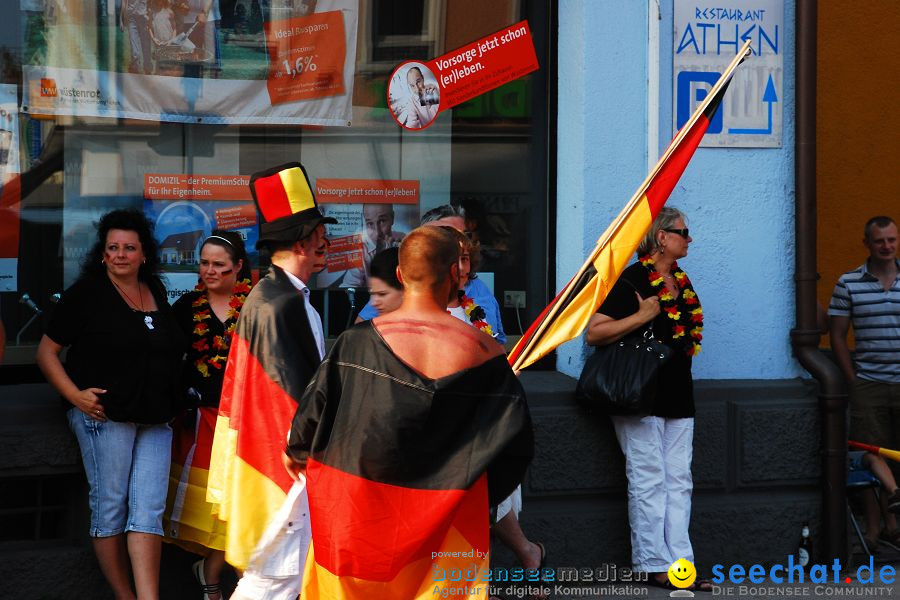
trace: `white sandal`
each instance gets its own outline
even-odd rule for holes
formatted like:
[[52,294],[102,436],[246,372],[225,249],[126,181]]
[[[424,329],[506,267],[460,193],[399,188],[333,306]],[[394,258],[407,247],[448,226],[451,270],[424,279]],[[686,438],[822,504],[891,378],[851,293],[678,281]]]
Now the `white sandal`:
[[213,600],[212,595],[218,595],[220,600],[222,597],[220,584],[207,585],[205,580],[204,573],[204,567],[205,559],[201,559],[192,565],[192,570],[195,578],[200,585],[203,593],[203,600]]

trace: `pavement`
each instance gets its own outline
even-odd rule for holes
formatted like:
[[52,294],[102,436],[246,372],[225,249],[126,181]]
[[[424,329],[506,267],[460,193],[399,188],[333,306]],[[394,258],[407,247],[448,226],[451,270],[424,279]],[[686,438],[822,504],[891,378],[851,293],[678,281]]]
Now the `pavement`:
[[[900,550],[879,545],[879,555],[871,559],[855,545],[853,554],[846,565],[831,563],[808,567],[804,572],[797,566],[791,572],[779,565],[725,565],[705,575],[714,575],[711,579],[718,580],[717,574],[721,574],[721,583],[714,583],[712,592],[694,592],[693,597],[702,600],[729,598],[733,599],[802,598],[814,599],[847,598],[900,598]],[[588,600],[616,598],[654,599],[692,597],[681,590],[675,593],[639,580],[642,574],[636,573],[632,575],[635,581],[605,581],[607,573],[599,570],[593,574],[593,581],[572,582],[579,577],[574,573],[563,574],[556,569],[553,583],[535,584],[524,584],[495,583],[491,591],[492,595],[502,600],[514,600],[534,598],[548,595],[551,600]],[[733,581],[728,580],[731,573]]]
[[597,584],[592,586],[568,587],[562,584],[550,588],[550,598],[554,600],[586,600],[616,598],[661,599],[675,597],[693,597],[699,600],[717,598],[751,599],[768,598],[874,598],[900,598],[900,580],[889,586],[881,583],[869,584],[861,584],[855,580],[848,584],[814,584],[807,581],[803,584],[776,584],[768,581],[758,584],[751,583],[714,585],[712,593],[696,592],[691,595],[680,595],[684,592],[672,592],[656,587],[637,584]]
[[[695,592],[691,596],[680,591],[673,593],[668,590],[649,585],[645,582],[598,582],[587,584],[557,583],[544,586],[544,592],[549,592],[551,600],[587,600],[615,598],[659,599],[675,597],[693,597],[701,600],[717,598],[750,599],[785,598],[900,598],[900,556],[892,555],[887,562],[872,562],[870,572],[868,560],[856,555],[848,568],[843,568],[836,579],[833,564],[805,573],[802,583],[795,574],[792,582],[788,581],[784,573],[775,573],[780,582],[773,582],[769,576],[769,567],[760,583],[753,583],[746,578],[740,583],[731,583],[728,579],[728,571],[723,572],[724,580],[719,586],[714,584],[712,592]],[[502,589],[497,596],[506,600],[534,597]],[[752,565],[743,565],[747,570]]]
[[[732,565],[725,566],[723,583],[714,587],[712,592],[695,592],[694,596],[697,600],[791,598],[826,599],[837,598],[900,598],[900,551],[880,555],[879,560],[872,560],[871,565],[874,572],[870,572],[868,556],[854,554],[849,564],[842,568],[836,583],[833,564],[805,571],[802,583],[795,571],[794,581],[773,582],[769,576],[771,565],[765,565],[766,575],[759,584],[746,579],[740,583],[730,583],[727,578]],[[686,597],[670,595],[670,591],[639,581],[629,582],[621,581],[557,582],[542,585],[543,590],[538,590],[535,584],[528,586],[506,583],[494,584],[492,594],[503,600],[517,600],[533,598],[542,591],[553,600],[587,600],[625,598],[654,599]],[[170,600],[194,600],[200,596],[198,587],[191,574],[190,565],[197,557],[166,543],[163,548],[161,597]],[[229,569],[223,576],[223,586],[226,597],[230,595],[236,581]],[[743,565],[746,578],[752,565]],[[811,575],[823,583],[817,583],[810,580]],[[786,573],[777,573],[782,579],[786,579]],[[399,599],[379,598],[374,600],[395,600]]]

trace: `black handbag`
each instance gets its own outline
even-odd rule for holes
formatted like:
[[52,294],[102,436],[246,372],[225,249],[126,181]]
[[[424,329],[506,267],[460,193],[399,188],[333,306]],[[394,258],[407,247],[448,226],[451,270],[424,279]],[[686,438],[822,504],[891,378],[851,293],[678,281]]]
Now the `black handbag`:
[[671,358],[672,349],[654,338],[652,320],[643,334],[628,336],[616,342],[597,348],[594,354],[587,359],[576,388],[576,398],[587,410],[613,415],[635,415],[648,414],[657,389],[658,369]]

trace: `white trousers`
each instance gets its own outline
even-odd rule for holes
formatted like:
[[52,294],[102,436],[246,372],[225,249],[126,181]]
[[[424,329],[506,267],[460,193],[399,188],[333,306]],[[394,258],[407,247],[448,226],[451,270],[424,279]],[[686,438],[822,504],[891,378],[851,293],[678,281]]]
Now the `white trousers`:
[[247,566],[230,600],[295,600],[301,591],[303,571],[311,538],[311,528],[305,476],[301,476],[299,481],[295,481],[283,504],[270,521]]
[[612,418],[618,440],[626,460],[626,474],[628,482],[628,506],[631,535],[633,569],[637,571],[665,572],[673,562],[682,557],[693,563],[694,557],[688,531],[690,522],[692,487],[691,465],[694,418],[629,417],[615,416]]
[[514,491],[497,506],[496,515],[496,521],[498,522],[505,517],[508,513],[513,512],[517,519],[522,509],[522,503],[521,484]]

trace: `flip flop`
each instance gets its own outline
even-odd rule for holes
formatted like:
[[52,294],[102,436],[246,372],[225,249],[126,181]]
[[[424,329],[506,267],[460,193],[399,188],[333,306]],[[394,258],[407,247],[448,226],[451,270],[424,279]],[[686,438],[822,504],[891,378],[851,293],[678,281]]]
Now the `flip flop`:
[[[660,588],[671,591],[675,591],[679,589],[672,585],[668,578],[667,573],[650,573],[647,584],[651,586]],[[657,579],[656,575],[666,575],[666,577],[661,580]]]
[[[657,579],[655,576],[663,573],[652,573],[648,579],[647,584],[651,586],[657,587],[671,591],[676,591],[681,588],[677,588],[669,581],[668,576],[662,580]],[[685,588],[688,591],[695,591],[709,593],[713,591],[713,583],[707,579],[699,579],[698,577],[692,585]]]
[[[541,555],[540,561],[538,569],[539,576],[541,575],[546,565],[547,556],[547,552],[545,547],[542,542],[534,542],[535,545],[539,547]],[[533,600],[547,600],[549,597],[549,595],[545,596],[541,594],[542,595],[533,595],[529,597]],[[542,578],[539,583],[542,585],[545,583]]]
[[868,554],[872,556],[878,556],[882,554],[882,552],[879,548],[879,538],[874,539],[864,538],[866,547],[868,550]]
[[900,551],[900,529],[896,529],[892,531],[888,531],[885,529],[880,532],[878,540],[897,551]]
[[195,562],[192,566],[192,571],[202,590],[203,596],[203,600],[210,600],[211,596],[218,595],[221,600],[222,597],[220,584],[207,584],[204,575],[204,568],[205,558]]
[[546,567],[547,553],[546,548],[542,542],[533,542],[539,547],[541,554],[540,562],[538,569],[542,570]]

